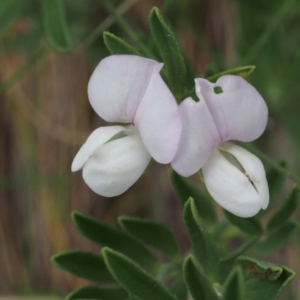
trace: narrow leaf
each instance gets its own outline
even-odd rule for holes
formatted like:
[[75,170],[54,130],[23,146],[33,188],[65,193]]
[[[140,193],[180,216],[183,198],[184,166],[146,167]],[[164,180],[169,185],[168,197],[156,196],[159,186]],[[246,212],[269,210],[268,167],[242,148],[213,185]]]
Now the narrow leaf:
[[245,78],[246,77],[248,76],[255,70],[256,66],[250,65],[248,66],[238,67],[224,71],[212,76],[208,77],[207,80],[214,82],[222,76],[227,75],[237,75]]
[[224,256],[220,259],[221,262],[225,262],[234,260],[234,259],[243,254],[257,242],[258,238],[259,237],[254,236],[249,239],[243,244],[239,247],[233,251]]
[[231,272],[226,279],[224,284],[223,291],[223,300],[240,300],[245,299],[245,287],[243,275],[241,267],[237,266]]
[[21,0],[1,0],[0,3],[0,38],[7,28],[11,23],[17,16],[20,11],[21,10],[23,1]]
[[196,263],[192,256],[188,256],[185,260],[183,268],[184,278],[190,292],[194,300],[215,300],[219,299],[211,283],[202,269],[197,267]]
[[[278,197],[283,186],[284,182],[286,178],[286,174],[282,172],[275,168],[272,168],[267,171],[266,176],[269,188],[269,199],[270,199],[268,207],[266,210],[261,210],[256,216],[256,218],[259,218],[267,213],[270,209],[275,203],[278,198]],[[284,168],[288,167],[287,166],[286,162],[282,161],[283,162],[279,162],[280,167]]]
[[103,282],[116,282],[112,276],[107,269],[107,268],[102,257],[89,252],[87,252],[76,250],[72,251],[64,252],[56,254],[52,258],[52,262],[58,267],[76,276],[90,280],[94,281]]
[[269,230],[273,230],[283,225],[288,218],[290,217],[297,207],[298,203],[298,189],[297,185],[294,185],[294,186],[288,195],[286,199],[280,206],[272,216],[267,225],[267,229]]
[[250,257],[242,256],[237,260],[242,266],[244,270],[244,274],[248,279],[246,286],[246,298],[250,300],[264,299],[265,300],[273,300],[277,299],[287,285],[294,279],[296,275],[294,271],[284,266],[276,265],[270,263],[259,261]]
[[105,247],[102,251],[107,267],[118,282],[131,294],[135,296],[140,299],[147,300],[176,300],[177,298],[173,295],[162,285],[153,277],[148,273],[141,268],[135,263],[127,257],[120,253],[112,250],[112,249]]
[[167,226],[160,224],[151,220],[147,220],[138,218],[124,216],[119,218],[119,222],[122,227],[128,232],[138,239],[155,248],[174,258],[179,257],[179,250],[175,239],[173,234]]
[[62,0],[42,0],[41,2],[42,8],[42,12],[45,30],[50,43],[54,47],[58,50],[64,52],[71,50],[71,42],[65,18],[65,14]]
[[103,35],[104,42],[111,54],[123,54],[136,55],[140,55],[137,50],[136,50],[122,39],[113,34],[109,32],[104,32]]
[[194,199],[197,210],[202,213],[200,214],[204,221],[210,224],[215,223],[217,219],[213,203],[209,198],[205,196],[197,186],[189,179],[181,176],[172,169],[170,176],[171,181],[174,189],[175,189],[177,196],[181,204],[184,205],[190,196]]
[[77,289],[70,293],[66,298],[66,300],[77,300],[82,299],[87,300],[91,299],[96,300],[94,299],[109,300],[123,300],[128,298],[128,294],[124,289],[120,288],[100,288],[92,286],[86,286]]
[[149,22],[152,34],[162,58],[168,73],[168,77],[170,81],[171,88],[176,98],[181,98],[184,93],[186,78],[186,69],[183,57],[177,41],[174,34],[166,23],[159,11],[155,6],[150,12],[149,17]]
[[226,217],[230,222],[232,224],[237,227],[242,231],[248,234],[257,236],[261,235],[262,231],[263,231],[262,227],[260,223],[255,217],[249,218],[241,218],[236,216],[225,210],[223,210],[223,212]]
[[287,242],[294,233],[300,228],[300,224],[297,222],[293,220],[289,220],[276,230],[273,230],[265,240],[256,244],[254,248],[254,250],[260,253],[260,254],[267,255],[271,253],[275,252],[281,249]]
[[173,285],[171,286],[170,291],[180,300],[186,300],[187,298],[188,292],[187,287],[183,279],[184,278],[180,278],[176,281],[175,281]]
[[209,277],[216,278],[218,273],[219,266],[219,262],[218,251],[215,245],[210,236],[206,230],[202,221],[199,216],[193,199],[190,197],[184,207],[184,219],[185,223],[192,246],[193,252],[196,258],[199,263],[203,268],[205,272]]
[[103,246],[107,246],[124,254],[130,257],[136,261],[143,264],[148,265],[154,265],[156,262],[156,260],[152,254],[148,251],[144,245],[131,236],[125,233],[121,232],[94,218],[85,215],[78,212],[73,212],[72,217],[74,223],[79,232],[87,238],[92,241],[98,244]]

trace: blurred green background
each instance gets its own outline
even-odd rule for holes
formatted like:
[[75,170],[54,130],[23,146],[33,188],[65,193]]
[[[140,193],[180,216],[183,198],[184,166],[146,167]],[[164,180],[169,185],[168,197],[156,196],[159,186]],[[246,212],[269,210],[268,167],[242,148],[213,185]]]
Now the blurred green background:
[[[299,173],[300,143],[300,0],[251,0],[187,0],[183,1],[139,0],[112,1],[121,19],[116,22],[107,9],[107,1],[95,0],[64,0],[63,4],[72,46],[71,50],[64,53],[55,50],[48,41],[45,32],[41,0],[0,0],[0,138],[0,208],[0,299],[16,299],[9,296],[28,295],[64,295],[85,282],[54,267],[50,261],[51,255],[60,251],[76,248],[95,251],[100,251],[76,232],[70,218],[71,211],[76,210],[98,217],[112,224],[116,224],[116,217],[126,214],[152,218],[168,224],[177,235],[183,254],[188,248],[187,237],[182,225],[181,210],[169,181],[169,167],[156,164],[131,188],[123,195],[110,199],[105,199],[91,192],[82,179],[80,172],[72,174],[70,168],[73,157],[93,129],[105,124],[93,111],[89,104],[86,91],[89,78],[96,64],[109,53],[103,42],[102,32],[109,31],[119,36],[142,52],[139,48],[141,44],[157,53],[147,22],[148,13],[154,5],[159,7],[177,36],[190,70],[189,85],[193,86],[194,75],[203,76],[234,67],[253,64],[257,69],[248,79],[260,92],[268,104],[270,115],[267,130],[257,142],[258,147],[275,160],[286,160],[291,171]],[[300,236],[298,232],[288,245],[270,258],[273,262],[285,264],[299,273]],[[295,300],[300,298],[300,281],[296,278],[291,288]],[[291,181],[286,181],[286,190],[291,186]]]

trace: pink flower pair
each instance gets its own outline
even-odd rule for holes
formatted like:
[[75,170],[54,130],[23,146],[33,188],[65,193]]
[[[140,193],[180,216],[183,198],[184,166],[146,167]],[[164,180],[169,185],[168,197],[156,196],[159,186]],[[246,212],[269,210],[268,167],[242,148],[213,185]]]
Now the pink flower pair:
[[[223,76],[214,84],[204,79],[195,79],[196,93],[200,101],[196,102],[188,97],[178,106],[174,97],[159,73],[163,65],[153,60],[131,55],[113,55],[102,60],[96,68],[89,82],[88,91],[90,103],[99,116],[108,122],[127,123],[127,127],[118,125],[102,127],[95,130],[78,152],[72,164],[72,172],[83,168],[83,177],[88,186],[95,192],[106,197],[116,196],[126,191],[142,174],[152,158],[162,164],[170,163],[175,171],[184,176],[189,176],[202,169],[206,187],[214,199],[223,207],[232,213],[241,217],[250,217],[256,214],[261,208],[266,209],[269,201],[269,194],[264,167],[258,158],[244,149],[227,141],[230,140],[253,141],[265,131],[268,115],[267,105],[256,89],[239,76],[227,75]],[[216,87],[221,88],[221,93],[214,92]]]

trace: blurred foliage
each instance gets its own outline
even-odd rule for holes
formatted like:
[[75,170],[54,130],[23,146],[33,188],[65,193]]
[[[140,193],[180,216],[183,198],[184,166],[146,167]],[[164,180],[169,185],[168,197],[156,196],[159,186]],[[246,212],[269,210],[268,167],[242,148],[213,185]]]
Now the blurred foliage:
[[[72,0],[56,1],[64,11],[61,15],[70,37],[71,53],[59,54],[55,48],[56,43],[49,44],[42,11],[42,0],[2,0],[0,4],[0,93],[3,104],[0,127],[1,145],[0,183],[1,191],[0,233],[1,273],[3,278],[0,284],[0,290],[6,293],[58,292],[65,293],[85,283],[52,268],[48,258],[53,253],[82,245],[89,250],[99,249],[78,237],[67,218],[73,209],[91,213],[114,224],[120,212],[153,217],[171,225],[175,230],[181,251],[187,250],[187,243],[183,227],[174,216],[180,216],[181,209],[170,190],[170,183],[165,181],[153,187],[152,178],[158,178],[163,169],[151,171],[129,193],[108,202],[94,195],[85,187],[79,175],[71,175],[69,167],[73,156],[91,129],[99,125],[93,118],[86,97],[86,84],[94,66],[109,53],[101,34],[108,31],[123,39],[143,55],[161,60],[147,24],[147,15],[154,5],[160,7],[168,25],[178,38],[187,70],[187,90],[193,89],[195,74],[209,76],[238,66],[255,65],[257,70],[247,79],[261,92],[267,102],[270,112],[269,128],[257,145],[276,160],[285,159],[293,172],[299,173],[300,132],[299,128],[300,62],[300,7],[297,0],[264,1],[232,0],[144,1]],[[233,227],[218,211],[219,225],[213,234],[220,244],[222,257],[230,257],[226,251],[233,245],[239,256],[257,241],[243,235],[243,226],[233,222]],[[282,247],[299,226],[295,221],[286,220],[282,227],[271,229],[251,251],[265,256],[266,242],[271,248],[279,235],[283,238],[282,243],[276,246]],[[267,256],[290,266],[299,273],[299,235],[295,236],[294,240],[276,256]],[[274,193],[277,201],[271,211],[294,205],[294,201],[284,197],[291,182],[286,181],[281,193]],[[240,271],[236,270],[226,281],[226,287],[240,280]],[[286,293],[286,299],[294,299],[293,294],[300,295],[299,284],[296,279],[294,289]],[[153,191],[144,197],[144,190],[150,186]],[[195,194],[206,195],[206,190],[202,189]],[[268,216],[263,216],[262,224],[267,224]],[[157,190],[163,191],[163,196],[157,197]],[[299,211],[295,211],[294,216],[299,217]],[[178,287],[183,287],[179,277]],[[216,220],[214,213],[209,220]],[[197,209],[199,204],[195,198]]]

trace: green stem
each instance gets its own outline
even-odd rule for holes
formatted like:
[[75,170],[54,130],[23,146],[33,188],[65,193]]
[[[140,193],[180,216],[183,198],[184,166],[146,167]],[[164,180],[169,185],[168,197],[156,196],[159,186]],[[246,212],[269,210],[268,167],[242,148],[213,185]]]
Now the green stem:
[[243,147],[250,151],[262,160],[266,162],[270,166],[286,175],[286,176],[290,178],[295,182],[300,185],[300,177],[297,176],[293,173],[288,170],[282,166],[276,161],[271,158],[259,150],[253,145],[249,143],[245,143],[241,142],[239,143],[242,144]]
[[274,30],[278,28],[278,24],[284,23],[283,22],[283,18],[292,10],[290,9],[294,9],[293,2],[295,1],[291,0],[293,1],[283,1],[283,5],[281,5],[277,12],[268,24],[265,29],[257,39],[255,43],[242,61],[242,65],[253,60],[259,53],[270,37]]

